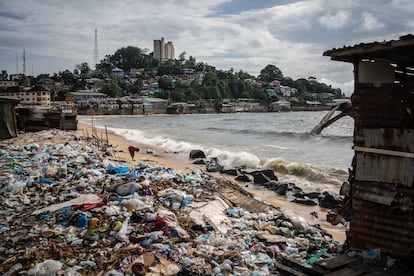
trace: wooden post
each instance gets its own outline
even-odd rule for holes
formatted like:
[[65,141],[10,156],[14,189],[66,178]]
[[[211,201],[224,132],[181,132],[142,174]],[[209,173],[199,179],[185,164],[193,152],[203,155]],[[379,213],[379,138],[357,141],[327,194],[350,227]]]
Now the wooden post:
[[106,141],[106,142],[109,146],[109,141],[108,136],[107,127],[105,124]]

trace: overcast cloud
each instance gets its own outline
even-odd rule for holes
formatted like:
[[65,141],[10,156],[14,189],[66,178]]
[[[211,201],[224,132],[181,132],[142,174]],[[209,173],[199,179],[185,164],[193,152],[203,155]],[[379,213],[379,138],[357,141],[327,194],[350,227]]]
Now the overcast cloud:
[[402,35],[413,33],[414,21],[414,1],[408,0],[380,1],[336,0],[273,1],[229,0],[160,0],[156,1],[124,0],[115,1],[105,0],[98,1],[22,0],[0,1],[0,70],[7,70],[9,74],[23,71],[22,52],[26,49],[26,74],[54,73],[68,69],[72,71],[76,65],[85,62],[92,64],[94,45],[94,30],[98,29],[98,47],[100,59],[122,47],[135,46],[153,52],[153,40],[163,37],[174,44],[176,56],[185,51],[186,57],[193,56],[199,62],[204,62],[224,70],[243,70],[256,76],[268,64],[273,64],[280,68],[285,75],[294,79],[312,76],[335,87],[340,87],[348,96],[352,91],[353,85],[352,64],[334,61],[322,56],[323,51],[359,43],[397,39]]

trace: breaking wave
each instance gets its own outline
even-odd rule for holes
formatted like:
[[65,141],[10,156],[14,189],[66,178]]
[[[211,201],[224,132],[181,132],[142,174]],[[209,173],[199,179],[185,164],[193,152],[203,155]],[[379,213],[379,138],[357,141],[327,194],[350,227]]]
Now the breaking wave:
[[326,169],[313,166],[309,164],[304,163],[288,162],[284,160],[278,159],[267,160],[263,167],[273,170],[277,174],[282,174],[287,177],[288,176],[294,176],[298,178],[306,180],[315,183],[322,184],[331,184],[336,186],[341,185],[348,175],[347,171],[336,169]]

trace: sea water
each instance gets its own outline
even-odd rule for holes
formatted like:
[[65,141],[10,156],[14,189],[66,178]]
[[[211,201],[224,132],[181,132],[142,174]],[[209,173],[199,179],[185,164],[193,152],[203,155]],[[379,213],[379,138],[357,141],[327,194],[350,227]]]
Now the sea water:
[[214,114],[196,114],[163,116],[99,117],[86,117],[80,121],[89,124],[93,123],[95,127],[107,129],[130,140],[162,148],[167,152],[173,152],[187,156],[192,149],[200,149],[204,151],[208,158],[217,157],[221,165],[227,168],[242,167],[249,169],[273,169],[280,180],[293,182],[306,191],[320,191],[327,190],[334,193],[338,193],[341,185],[348,177],[348,172],[353,156],[352,144],[353,140],[353,119],[349,117],[342,118],[323,130],[320,135],[311,135],[311,131],[320,121],[328,111],[323,112],[252,113]]

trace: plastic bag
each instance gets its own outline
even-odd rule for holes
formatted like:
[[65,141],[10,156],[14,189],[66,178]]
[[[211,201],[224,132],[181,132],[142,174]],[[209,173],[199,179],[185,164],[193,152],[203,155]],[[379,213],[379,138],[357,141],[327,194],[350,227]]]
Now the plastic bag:
[[288,218],[295,227],[297,229],[300,231],[306,231],[308,230],[310,226],[309,225],[305,219],[293,213],[293,211],[285,208],[282,208],[282,211],[284,215]]
[[125,219],[125,220],[122,224],[116,236],[117,239],[126,243],[129,244],[129,238],[127,234],[127,231],[130,218],[129,217]]
[[41,263],[36,264],[35,267],[34,267],[27,271],[27,275],[40,276],[52,276],[56,275],[58,271],[62,268],[63,264],[62,262],[55,260],[46,260]]

